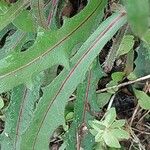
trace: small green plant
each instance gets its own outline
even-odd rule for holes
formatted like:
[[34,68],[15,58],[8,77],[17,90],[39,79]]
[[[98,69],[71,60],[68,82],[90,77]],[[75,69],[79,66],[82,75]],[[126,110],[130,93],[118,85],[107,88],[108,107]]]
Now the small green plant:
[[129,139],[129,134],[125,129],[124,131],[125,120],[116,120],[116,113],[115,108],[110,108],[106,114],[105,113],[105,118],[103,120],[99,121],[98,120],[90,121],[90,126],[93,128],[89,131],[94,135],[95,139],[95,142],[100,143],[98,144],[106,146],[105,145],[105,144],[110,147],[117,148],[121,148],[121,144],[120,146],[119,141],[125,139]]

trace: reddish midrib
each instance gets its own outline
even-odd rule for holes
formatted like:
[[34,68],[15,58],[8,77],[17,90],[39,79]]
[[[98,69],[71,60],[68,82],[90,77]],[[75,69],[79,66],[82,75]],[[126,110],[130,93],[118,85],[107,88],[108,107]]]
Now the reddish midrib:
[[52,7],[53,7],[51,11],[49,12],[48,19],[48,24],[50,27],[53,17],[55,8],[58,1],[56,0],[52,0]]
[[33,149],[34,149],[36,141],[37,138],[43,123],[53,103],[63,88],[67,81],[71,76],[75,70],[81,62],[81,61],[85,60],[84,59],[91,50],[95,47],[98,42],[105,34],[111,27],[112,29],[112,27],[121,17],[125,16],[125,13],[123,13],[115,19],[113,21],[98,37],[95,41],[84,54],[79,60],[70,72],[69,74],[64,81],[60,87],[60,88],[55,96],[52,100],[49,106],[48,107],[47,111],[46,111],[44,116],[42,120],[36,135],[34,141],[33,145]]
[[23,95],[23,100],[22,100],[19,112],[18,120],[17,121],[16,132],[16,136],[14,144],[14,150],[16,149],[16,146],[19,134],[20,126],[21,120],[22,122],[22,117],[25,104],[26,98],[28,91],[26,87]]
[[[41,24],[44,28],[48,29],[46,23],[46,22],[47,21],[43,20],[44,19],[46,18],[43,18],[42,20],[42,12],[41,11],[40,4],[40,0],[38,0],[38,11],[40,19]],[[45,21],[45,22],[44,22],[42,21]],[[43,8],[44,10],[44,7]]]
[[57,5],[55,4],[59,1],[55,0],[52,0],[52,5],[55,6]]
[[[82,121],[80,126],[78,130],[77,129],[78,134],[76,135],[80,135],[80,133],[82,129],[83,126],[85,126],[85,122],[86,112],[88,110],[86,110],[88,102],[89,92],[91,83],[92,71],[90,70],[88,74],[88,80],[86,90],[84,103],[84,107],[82,115]],[[78,144],[76,144],[77,146],[77,150],[80,150],[82,138],[83,138],[83,135],[79,136],[81,137],[78,136]]]
[[49,49],[41,55],[30,62],[21,67],[16,69],[17,70],[12,71],[0,76],[0,79],[2,79],[6,77],[7,76],[12,75],[10,74],[15,74],[16,72],[21,70],[25,68],[26,67],[30,66],[32,64],[40,58],[40,59],[46,55],[51,51],[61,44],[67,39],[75,32],[83,25],[84,25],[84,22],[85,24],[96,11],[99,7],[101,5],[102,1],[101,1],[97,7],[93,11],[83,22],[80,22],[82,23],[78,26],[71,32],[65,37],[54,45],[54,46]]

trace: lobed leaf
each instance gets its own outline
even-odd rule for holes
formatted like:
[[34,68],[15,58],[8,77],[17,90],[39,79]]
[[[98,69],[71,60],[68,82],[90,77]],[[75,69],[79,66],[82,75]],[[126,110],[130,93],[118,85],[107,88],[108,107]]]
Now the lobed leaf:
[[[67,134],[67,145],[66,149],[75,149],[75,148],[79,149],[82,147],[83,147],[87,150],[91,150],[94,144],[94,140],[93,139],[89,133],[88,130],[84,131],[84,128],[89,128],[88,121],[88,120],[92,120],[93,117],[90,114],[91,110],[94,110],[94,108],[97,110],[96,99],[96,88],[95,86],[98,81],[99,78],[103,76],[103,72],[98,72],[98,68],[100,70],[98,63],[98,62],[95,61],[88,73],[86,78],[84,82],[78,86],[77,91],[77,97],[75,102],[74,111],[74,120]],[[90,110],[88,110],[88,107],[90,107]],[[94,107],[95,105],[96,107]]]
[[107,111],[109,112],[106,112],[106,116],[104,122],[104,123],[107,128],[112,125],[116,118],[116,112],[115,108],[111,108]]
[[35,17],[38,23],[38,25],[46,29],[48,29],[48,23],[45,16],[44,11],[44,0],[32,0],[31,3],[31,5],[34,17]]
[[5,57],[10,53],[15,51],[16,52],[17,52],[19,47],[21,50],[20,44],[21,44],[23,40],[27,35],[26,33],[19,30],[17,31],[11,36],[7,39],[6,40],[5,44],[1,50],[0,51],[0,59],[4,58]]
[[[54,27],[54,29],[57,28],[57,27],[59,23],[58,24],[59,20],[58,22],[61,12],[61,8],[60,10],[59,6],[60,8],[59,4],[59,0],[53,0],[46,6],[45,10],[46,9],[45,11],[47,16],[47,21],[49,28],[53,29]],[[58,14],[59,12],[60,14]]]
[[[69,70],[64,69],[59,75],[59,76],[54,79],[50,85],[46,87],[43,91],[43,96],[39,103],[32,122],[31,122],[30,126],[22,137],[21,150],[23,150],[28,147],[29,150],[31,149],[42,150],[40,149],[48,150],[49,137],[52,135],[54,130],[60,125],[64,123],[64,111],[66,103],[69,97],[73,92],[76,88],[83,80],[87,71],[91,64],[104,46],[113,36],[118,30],[121,26],[125,24],[126,20],[126,15],[123,11],[122,13],[117,13],[112,16],[102,23],[99,28],[95,31],[81,47],[74,57],[71,60],[71,66]],[[101,4],[100,0],[99,3],[97,4]],[[97,2],[95,1],[90,1],[93,2]],[[57,119],[53,118],[57,117]]]
[[[82,131],[85,126],[86,129],[87,125],[87,120],[85,119],[90,118],[90,117],[87,111],[86,113],[86,105],[88,100],[87,98],[89,94],[88,92],[89,89],[87,80],[85,80],[83,83],[78,86],[77,91],[77,97],[75,102],[74,111],[74,118],[70,128],[66,136],[67,145],[66,148],[67,150],[72,149],[80,149],[82,147],[86,148],[86,145],[83,146],[84,142],[84,140],[88,135],[88,133],[85,134],[81,132],[84,132]],[[90,146],[88,143],[88,147],[91,149],[93,141]],[[89,79],[89,76],[86,76],[88,77],[85,79]],[[88,137],[88,140],[90,140],[92,139]],[[86,130],[85,132],[87,132]]]
[[0,31],[0,41],[4,38],[2,37],[6,37],[4,36],[12,30],[17,30],[17,28],[11,23],[8,25]]
[[19,29],[25,32],[35,32],[37,30],[37,26],[33,19],[31,12],[26,10],[24,10],[13,20],[13,24]]
[[113,125],[112,123],[111,128],[120,128],[124,126],[125,124],[125,120],[121,119],[123,120],[115,120],[115,122],[113,122]]
[[11,5],[6,12],[7,13],[5,13],[1,15],[0,13],[0,23],[1,21],[0,26],[0,30],[1,30],[14,20],[24,8],[27,4],[28,5],[30,0],[19,0],[19,1],[13,4],[12,3],[12,7]]
[[128,20],[132,28],[132,29],[135,33],[137,35],[141,37],[148,29],[149,19],[149,1],[147,0],[127,0],[126,3],[126,8],[127,12]]
[[[32,79],[32,75],[35,75],[42,71],[55,65],[61,64],[67,68],[69,68],[69,63],[68,59],[67,54],[69,55],[74,46],[75,45],[80,42],[81,42],[85,41],[87,37],[91,34],[91,30],[95,27],[94,21],[96,23],[98,22],[97,17],[100,17],[103,12],[104,6],[105,8],[106,1],[93,0],[95,1],[90,1],[83,11],[82,11],[77,15],[70,19],[67,19],[64,24],[62,28],[56,31],[42,31],[38,32],[38,36],[33,46],[26,51],[22,53],[13,53],[9,55],[5,58],[0,60],[0,93],[7,91],[20,84],[24,83],[28,85],[29,85]],[[95,4],[99,4],[95,6]]]
[[1,148],[4,150],[19,150],[20,148],[20,144],[21,136],[25,131],[28,127],[32,119],[32,117],[35,107],[35,105],[39,98],[39,92],[42,81],[42,74],[41,74],[34,79],[34,81],[32,89],[28,89],[26,86],[22,85],[20,85],[12,90],[11,99],[11,100],[8,107],[5,111],[6,120],[5,121],[5,128],[1,136],[2,136],[1,144]]

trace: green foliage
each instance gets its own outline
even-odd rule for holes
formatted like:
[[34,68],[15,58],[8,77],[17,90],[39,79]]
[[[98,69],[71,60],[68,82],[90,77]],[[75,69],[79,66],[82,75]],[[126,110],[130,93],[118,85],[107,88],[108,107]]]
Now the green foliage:
[[143,91],[138,90],[134,89],[135,94],[137,99],[138,99],[138,104],[139,102],[140,107],[144,108],[142,109],[150,110],[150,97]]
[[122,40],[119,46],[119,48],[117,52],[117,57],[121,56],[122,55],[126,54],[133,48],[134,42],[134,36],[130,35],[125,35]]
[[[100,122],[94,118],[99,118],[104,106],[107,104],[111,97],[119,88],[111,90],[106,90],[107,92],[97,94],[96,90],[103,85],[99,85],[99,81],[102,77],[107,76],[104,72],[99,62],[99,55],[101,51],[110,48],[110,52],[107,51],[106,64],[104,70],[111,70],[114,64],[117,64],[116,59],[130,55],[131,49],[134,50],[134,45],[137,41],[127,24],[129,23],[134,34],[139,36],[141,42],[138,46],[137,50],[137,57],[135,61],[135,69],[131,74],[137,77],[149,74],[149,31],[148,27],[149,9],[148,0],[140,1],[131,1],[127,0],[125,4],[127,15],[122,5],[114,14],[112,11],[110,16],[103,13],[109,1],[103,0],[89,0],[86,6],[82,3],[75,9],[76,6],[72,6],[70,1],[46,0],[19,0],[13,3],[3,0],[0,3],[0,95],[0,116],[5,121],[3,133],[0,136],[0,149],[5,150],[48,150],[50,141],[52,137],[57,135],[63,142],[59,149],[75,150],[73,149],[84,149],[89,150],[94,149],[121,148],[119,141],[129,138],[129,133],[124,130],[125,120],[116,120],[116,112],[114,108],[110,108],[102,118]],[[127,73],[123,70],[116,70],[107,75],[112,79],[104,85],[108,87],[117,85],[125,79]],[[149,96],[140,90],[134,90],[135,94],[142,109],[150,109],[149,102]],[[71,11],[69,15],[74,17],[68,18],[63,16],[67,11]],[[92,126],[91,132],[94,136],[91,135],[89,130]]]
[[[112,80],[107,84],[107,87],[109,87],[113,86],[118,85],[118,82],[122,81],[125,75],[124,72],[114,72],[114,74],[113,72],[111,76]],[[118,90],[117,86],[115,89],[109,89],[108,92],[113,94],[114,93]]]
[[31,12],[26,10],[24,10],[13,20],[13,24],[19,29],[25,32],[35,32],[36,30],[36,26],[37,26],[33,19]]
[[0,111],[4,106],[4,102],[1,96],[0,98]]
[[90,126],[93,128],[89,131],[95,136],[95,142],[102,144],[104,143],[110,147],[118,148],[122,148],[121,147],[119,143],[119,140],[124,139],[128,139],[129,137],[129,136],[128,132],[123,129],[124,123],[125,125],[125,120],[116,120],[116,113],[115,108],[110,108],[106,114],[105,115],[105,119],[101,121],[95,120],[90,122]]
[[19,0],[19,1],[11,6],[8,7],[7,4],[4,6],[8,8],[3,12],[2,13],[1,15],[0,13],[0,22],[1,22],[0,26],[0,30],[1,30],[14,20],[24,8],[25,6],[29,4],[29,0],[23,1],[25,0]]
[[144,46],[144,43],[142,43],[138,46],[140,47],[137,47],[136,51],[137,53],[137,57],[135,61],[135,66],[136,64],[134,71],[132,73],[136,78],[141,77],[145,75],[146,75],[150,74],[149,62],[150,60],[150,55],[149,46],[148,48],[145,44]]
[[34,17],[35,17],[37,22],[39,23],[37,24],[44,28],[47,29],[48,29],[48,23],[45,16],[44,11],[44,0],[32,0],[31,3],[31,5]]
[[[65,22],[61,29],[56,31],[46,31],[40,30],[38,33],[37,38],[34,45],[27,51],[24,52],[24,56],[22,53],[13,53],[9,55],[5,58],[0,60],[0,78],[3,82],[0,82],[0,91],[3,92],[8,90],[20,84],[24,83],[28,85],[31,84],[31,79],[33,74],[36,74],[44,70],[53,66],[53,65],[60,64],[66,67],[67,68],[69,68],[69,61],[66,54],[70,54],[72,49],[76,43],[77,44],[80,40],[80,42],[85,40],[90,33],[92,27],[92,23],[95,19],[93,18],[97,18],[97,14],[99,14],[99,10],[102,11],[102,9],[105,5],[104,1],[103,3],[99,2],[99,4],[95,10],[94,2],[90,2],[90,7],[86,7],[80,14],[74,17],[70,20],[65,20]],[[87,18],[88,15],[88,20]]]
[[[3,140],[1,142],[1,148],[5,150],[14,148],[15,149],[20,149],[20,145],[21,135],[25,132],[29,125],[32,119],[32,117],[35,107],[36,102],[39,100],[39,91],[42,81],[42,79],[43,75],[41,74],[34,79],[34,82],[32,86],[32,89],[28,89],[27,87],[23,85],[19,85],[19,86],[14,88],[12,91],[11,97],[11,101],[8,107],[5,111],[7,117],[6,120],[5,129],[2,135]],[[11,138],[10,140],[6,135],[6,134],[10,136]]]
[[[87,150],[91,150],[94,144],[94,141],[90,134],[88,132],[87,128],[89,128],[88,121],[89,120],[94,119],[90,114],[92,110],[98,110],[96,100],[96,91],[95,84],[93,83],[97,83],[98,79],[102,77],[103,76],[103,72],[101,71],[102,72],[98,71],[101,69],[97,62],[94,62],[94,64],[92,64],[92,68],[88,71],[87,76],[84,82],[77,87],[77,97],[75,102],[74,111],[74,115],[73,122],[66,136],[67,141],[67,149],[75,149],[75,146],[77,142],[79,143],[80,147],[84,148]],[[88,110],[88,105],[90,105],[90,110]],[[82,137],[79,135],[82,134]],[[87,143],[91,143],[90,145]]]
[[103,108],[109,101],[112,95],[112,94],[108,92],[105,92],[103,93],[98,94],[97,98],[98,96],[97,102],[100,108]]
[[[55,129],[60,125],[64,123],[63,113],[62,113],[65,107],[65,105],[69,97],[74,91],[78,85],[78,84],[82,82],[88,69],[98,54],[99,52],[106,43],[116,32],[125,22],[126,18],[123,14],[117,14],[119,13],[115,14],[104,22],[97,29],[88,39],[81,47],[77,53],[71,60],[71,66],[69,70],[65,69],[55,78],[51,84],[44,89],[44,93],[35,112],[36,115],[34,117],[32,122],[26,133],[23,135],[22,140],[23,140],[21,148],[24,149],[28,144],[30,148],[43,149],[47,149],[46,145],[48,145],[48,137],[52,134],[54,129]],[[53,120],[53,117],[54,113],[57,116],[57,120]],[[39,140],[45,144],[40,144]],[[108,27],[110,26],[108,25],[113,24],[113,26]],[[51,124],[47,124],[47,122],[51,122]],[[106,36],[103,36],[103,33],[105,33]],[[82,70],[79,75],[79,70]],[[47,131],[47,128],[49,128],[49,131]]]
[[147,0],[127,0],[126,2],[125,0],[128,17],[128,20],[135,34],[141,37],[142,37],[144,33],[148,30],[149,20],[149,1]]

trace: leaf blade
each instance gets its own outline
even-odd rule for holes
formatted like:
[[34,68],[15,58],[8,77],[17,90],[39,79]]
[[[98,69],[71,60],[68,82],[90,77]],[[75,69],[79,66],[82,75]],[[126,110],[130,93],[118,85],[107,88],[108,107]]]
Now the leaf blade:
[[19,12],[23,10],[23,9],[29,2],[29,0],[23,1],[25,0],[19,0],[19,1],[11,6],[5,14],[0,16],[0,22],[1,22],[0,26],[0,30],[1,30],[10,23],[14,20],[19,13]]
[[[67,68],[69,68],[69,66],[67,56],[73,48],[75,44],[77,44],[79,41],[82,42],[91,34],[92,27],[96,17],[99,16],[99,11],[103,13],[103,8],[105,7],[106,1],[102,1],[96,0],[94,1],[89,3],[85,9],[78,15],[66,21],[64,25],[60,30],[49,32],[39,32],[39,35],[35,43],[28,51],[23,53],[24,55],[17,53],[12,54],[1,60],[0,61],[0,92],[8,91],[9,90],[18,85],[23,83],[27,84],[28,80],[31,79],[31,76],[40,72],[57,64],[59,64],[63,65]],[[95,7],[95,3],[97,3],[98,4],[96,8]],[[67,47],[67,51],[66,53],[66,49]]]
[[[42,100],[40,101],[39,108],[37,108],[36,115],[33,120],[33,121],[30,126],[30,127],[22,138],[22,142],[21,149],[23,149],[28,145],[30,150],[31,149],[48,149],[48,143],[47,139],[59,125],[64,123],[63,114],[66,102],[68,98],[73,92],[76,88],[79,83],[83,81],[85,75],[89,67],[100,51],[106,43],[118,30],[126,21],[125,13],[120,13],[122,14],[116,14],[114,15],[110,18],[98,28],[83,45],[75,56],[71,59],[72,65],[71,69],[69,70],[64,69],[64,70],[44,91],[45,95],[44,93]],[[52,119],[57,115],[57,119]],[[79,75],[79,70],[83,70],[81,71]],[[46,130],[50,128],[49,132]],[[41,111],[45,109],[45,112]],[[50,124],[46,123],[50,121]],[[42,143],[42,145],[39,144]]]

